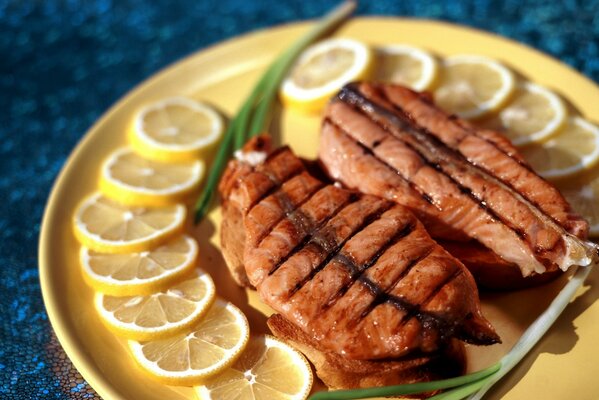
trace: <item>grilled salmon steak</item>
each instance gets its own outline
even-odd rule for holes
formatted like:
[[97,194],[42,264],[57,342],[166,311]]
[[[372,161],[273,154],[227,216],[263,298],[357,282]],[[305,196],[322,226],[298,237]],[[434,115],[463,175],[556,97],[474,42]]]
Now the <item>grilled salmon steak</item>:
[[405,207],[379,197],[341,188],[321,181],[308,172],[306,164],[285,147],[271,151],[268,137],[259,137],[246,145],[242,159],[230,161],[219,187],[223,201],[222,245],[225,256],[238,282],[255,287],[263,301],[326,349],[354,360],[393,359],[411,354],[436,352],[454,338],[476,344],[491,344],[500,340],[494,330],[481,314],[477,288],[469,271],[430,237],[419,220]]
[[588,222],[572,212],[569,205],[556,188],[535,173],[506,138],[496,132],[478,129],[454,116],[448,115],[435,106],[428,96],[397,85],[366,83],[353,83],[345,86],[328,106],[323,124],[319,157],[330,177],[353,189],[385,198],[406,206],[417,216],[435,239],[458,241],[476,241],[492,251],[507,265],[516,265],[524,277],[568,269],[572,265],[587,266],[597,259],[596,245],[586,241]]

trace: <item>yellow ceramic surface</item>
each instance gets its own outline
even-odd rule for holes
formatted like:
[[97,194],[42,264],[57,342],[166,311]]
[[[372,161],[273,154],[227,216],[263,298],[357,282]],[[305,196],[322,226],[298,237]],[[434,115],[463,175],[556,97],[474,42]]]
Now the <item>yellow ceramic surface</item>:
[[[158,74],[132,91],[107,112],[90,130],[69,158],[54,187],[44,217],[40,242],[40,276],[44,299],[50,319],[62,346],[83,376],[101,396],[107,399],[195,399],[191,388],[164,386],[147,377],[135,365],[127,351],[125,342],[112,335],[102,324],[93,307],[92,290],[84,284],[78,262],[78,246],[71,229],[71,221],[77,202],[96,189],[101,161],[112,151],[125,143],[126,131],[134,114],[141,106],[169,96],[183,95],[209,102],[228,115],[233,114],[268,63],[309,27],[307,22],[257,32],[213,47],[187,58]],[[559,62],[522,45],[486,33],[438,22],[387,18],[359,18],[348,23],[336,34],[360,39],[373,44],[407,43],[429,49],[440,55],[463,53],[487,55],[498,59],[533,81],[547,86],[561,94],[584,116],[597,122],[599,118],[599,88],[591,81]],[[599,335],[599,269],[591,274],[585,287],[533,352],[488,395],[489,399],[565,399],[574,396],[578,399],[599,399],[599,351],[595,340]],[[485,311],[504,340],[503,344],[485,348],[469,349],[470,370],[475,370],[491,364],[507,351],[530,322],[544,309],[564,282],[558,281],[540,288],[507,294],[483,295]],[[265,318],[268,308],[260,304],[254,294],[237,288],[229,277],[220,252],[218,230],[220,216],[217,208],[197,229],[188,228],[200,241],[201,266],[213,276],[220,296],[232,301],[247,314],[254,333],[266,332]],[[302,156],[314,157],[316,153],[319,118],[298,115],[284,109],[271,132],[278,134]]]

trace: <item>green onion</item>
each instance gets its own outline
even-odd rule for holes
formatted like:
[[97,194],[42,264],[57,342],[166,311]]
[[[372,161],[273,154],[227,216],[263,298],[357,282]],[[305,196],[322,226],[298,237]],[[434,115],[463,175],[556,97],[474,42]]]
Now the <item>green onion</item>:
[[395,395],[408,395],[428,392],[455,387],[478,381],[495,373],[499,370],[500,364],[498,363],[488,368],[471,374],[453,378],[435,381],[391,386],[367,388],[363,389],[343,390],[324,392],[318,392],[311,396],[309,400],[338,400],[359,399],[377,397],[383,397]]
[[470,396],[467,400],[480,400],[488,390],[520,362],[545,334],[558,318],[587,278],[593,266],[587,267],[578,267],[576,272],[544,312],[530,325],[510,351],[496,364],[481,371],[455,378],[421,383],[361,389],[321,392],[315,394],[309,399],[314,400],[344,400],[416,394],[421,394],[437,390],[452,389],[434,396],[428,400],[460,400]]
[[485,393],[497,382],[519,363],[538,342],[545,334],[562,313],[576,293],[578,289],[582,286],[592,269],[593,265],[585,267],[578,267],[576,272],[555,298],[547,309],[534,321],[524,333],[508,354],[501,359],[501,369],[496,373],[488,378],[485,385],[472,396],[468,400],[480,400]]
[[261,133],[266,129],[270,115],[276,99],[276,95],[281,82],[297,57],[307,46],[320,37],[331,32],[350,16],[356,6],[355,1],[347,0],[325,16],[320,22],[275,60],[261,78],[246,100],[238,113],[231,121],[225,133],[208,176],[205,188],[196,203],[195,210],[195,224],[199,223],[207,212],[211,204],[220,177],[228,160],[232,155],[234,151],[241,148],[249,137],[255,136]]

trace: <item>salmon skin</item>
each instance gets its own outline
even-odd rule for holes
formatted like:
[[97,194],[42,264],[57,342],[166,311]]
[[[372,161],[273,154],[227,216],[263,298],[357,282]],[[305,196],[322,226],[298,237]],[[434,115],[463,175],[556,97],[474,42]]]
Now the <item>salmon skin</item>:
[[[259,137],[245,145],[244,154],[264,153],[263,162],[253,165],[246,161],[234,160],[230,162],[219,186],[222,199],[223,222],[221,228],[221,239],[227,260],[241,260],[250,285],[256,288],[262,300],[326,349],[351,359],[386,359],[439,351],[454,338],[476,344],[492,344],[499,341],[497,334],[481,313],[476,285],[469,271],[430,237],[419,220],[407,208],[382,198],[345,189],[318,180],[307,171],[304,163],[285,146],[271,151],[269,137]],[[239,231],[243,231],[243,242],[239,242]]]
[[573,265],[587,266],[597,261],[597,246],[585,240],[589,223],[572,212],[567,202],[555,187],[534,173],[507,139],[495,132],[479,130],[456,117],[448,115],[436,107],[429,97],[396,85],[365,83],[354,83],[345,86],[327,108],[322,129],[319,157],[330,177],[350,188],[392,200],[407,207],[417,215],[434,238],[455,241],[477,241],[510,264],[516,265],[524,277],[567,269]]

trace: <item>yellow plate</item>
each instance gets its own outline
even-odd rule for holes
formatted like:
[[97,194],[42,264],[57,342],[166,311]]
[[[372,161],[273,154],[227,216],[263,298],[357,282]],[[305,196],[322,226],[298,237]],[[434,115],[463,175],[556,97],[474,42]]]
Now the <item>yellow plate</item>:
[[[71,230],[71,220],[76,204],[87,194],[95,190],[101,162],[113,150],[123,145],[127,128],[136,110],[143,105],[170,96],[184,95],[214,104],[229,115],[233,114],[260,74],[280,51],[308,28],[308,23],[299,23],[258,32],[220,44],[184,59],[140,85],[109,110],[90,130],[72,153],[55,184],[44,216],[39,248],[40,276],[44,300],[50,320],[65,351],[86,380],[104,399],[194,399],[192,389],[161,385],[146,377],[128,356],[125,342],[114,337],[102,324],[94,310],[91,290],[84,284],[78,263],[78,245]],[[567,99],[588,119],[599,121],[599,88],[589,80],[563,64],[527,47],[487,33],[438,22],[389,18],[358,18],[346,25],[338,34],[363,40],[373,44],[390,44],[395,41],[424,47],[443,55],[462,53],[486,55],[497,58],[532,80],[556,90]],[[599,336],[599,269],[588,278],[592,287],[582,291],[539,345],[490,395],[489,399],[565,399],[576,393],[578,399],[598,399],[599,353],[595,338]],[[506,352],[526,326],[543,310],[563,282],[559,281],[544,287],[515,293],[483,295],[485,310],[504,340],[504,345],[470,349],[470,369],[477,369],[488,365]],[[255,294],[238,289],[229,277],[218,247],[219,210],[215,210],[203,224],[193,232],[199,240],[201,264],[214,278],[218,294],[233,302],[247,314],[253,333],[266,332],[265,315],[269,310],[257,301]],[[320,119],[283,111],[280,126],[281,137],[301,156],[315,157]]]

